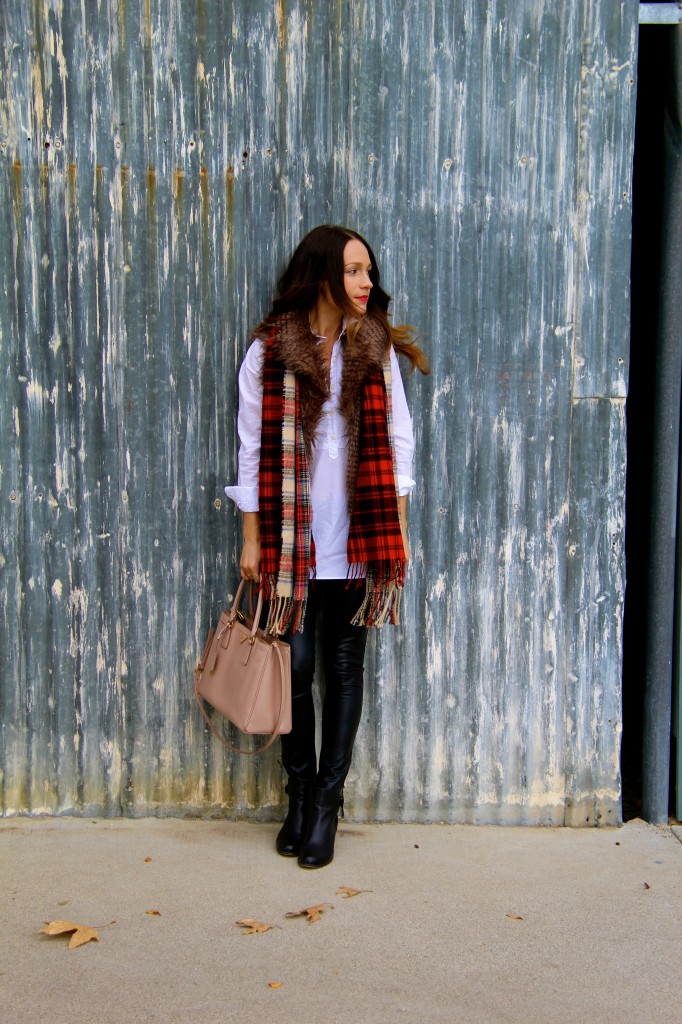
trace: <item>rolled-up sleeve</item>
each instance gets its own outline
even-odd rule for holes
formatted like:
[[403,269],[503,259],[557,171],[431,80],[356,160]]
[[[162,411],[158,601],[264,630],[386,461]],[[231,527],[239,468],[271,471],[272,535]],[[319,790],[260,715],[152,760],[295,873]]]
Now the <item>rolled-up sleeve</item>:
[[393,348],[391,348],[392,402],[393,426],[397,473],[398,491],[401,496],[409,494],[415,486],[415,482],[412,476],[412,465],[414,453],[414,440],[412,424],[397,356]]
[[225,486],[225,494],[235,502],[242,512],[258,512],[258,478],[260,454],[262,402],[262,379],[261,374],[264,351],[264,343],[257,338],[250,346],[243,361],[239,374],[239,407],[237,426],[240,445],[238,459],[238,482],[236,486]]

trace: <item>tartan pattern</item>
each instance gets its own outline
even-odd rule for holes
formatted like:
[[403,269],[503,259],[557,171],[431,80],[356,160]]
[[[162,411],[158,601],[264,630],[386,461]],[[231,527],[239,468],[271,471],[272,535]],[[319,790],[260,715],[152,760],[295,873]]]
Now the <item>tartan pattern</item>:
[[279,569],[282,535],[282,462],[281,443],[284,400],[283,387],[283,366],[274,359],[275,330],[273,329],[267,339],[265,357],[263,362],[262,385],[261,443],[259,469],[259,519],[261,554],[261,572],[263,581],[264,599],[268,599],[276,581]]
[[296,395],[297,387],[295,375],[290,371],[285,371],[283,381],[282,455],[282,538],[277,587],[278,597],[287,598],[292,597],[294,586],[294,555],[296,526],[295,517],[296,493]]
[[[277,546],[270,532],[261,526],[261,557],[264,545],[268,550],[267,571],[263,562],[264,595],[271,600],[266,630],[277,635],[302,629],[311,561],[311,528],[312,510],[310,501],[307,458],[300,413],[299,383],[293,371],[278,368],[271,354],[264,362],[264,395],[267,376],[269,395],[281,390],[281,475],[267,471],[277,460],[273,450],[263,455],[263,439],[261,445],[263,491],[269,491],[273,480],[281,479],[281,495],[271,494],[272,503],[281,500],[279,559],[275,567]],[[268,440],[273,441],[275,432],[274,428],[268,431]],[[268,402],[268,411],[276,407],[276,402]],[[259,470],[259,495],[261,491],[261,474]],[[274,515],[269,521],[269,526],[276,522]]]
[[392,440],[392,413],[390,364],[387,360],[382,371],[374,371],[368,377],[363,392],[358,469],[348,544],[348,558],[351,565],[351,575],[358,575],[363,567],[366,572],[366,597],[352,623],[380,627],[387,620],[396,624],[399,620],[400,595],[404,580],[404,549],[398,511],[396,466]]
[[[299,379],[275,357],[275,330],[268,337],[263,368],[263,394],[261,447],[259,473],[259,514],[263,591],[270,604],[267,631],[275,634],[302,629],[310,570],[314,565],[314,541],[311,535],[312,510],[310,501],[308,464],[301,420]],[[391,434],[392,422],[390,360],[382,368],[370,371],[363,385],[357,479],[351,513],[347,553],[349,579],[366,576],[365,597],[352,623],[379,627],[387,621],[397,624],[405,567],[404,550],[398,512],[396,467]]]

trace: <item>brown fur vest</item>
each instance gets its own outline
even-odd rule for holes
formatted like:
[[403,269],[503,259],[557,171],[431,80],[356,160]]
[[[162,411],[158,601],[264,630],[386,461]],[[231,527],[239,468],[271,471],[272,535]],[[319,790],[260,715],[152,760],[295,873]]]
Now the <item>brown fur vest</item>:
[[[275,356],[284,367],[298,375],[302,428],[309,457],[321,417],[323,404],[329,397],[329,383],[318,339],[311,330],[307,313],[292,312],[282,315],[275,323]],[[382,370],[383,363],[389,353],[389,340],[385,328],[380,321],[370,315],[365,315],[351,347],[343,334],[341,340],[343,347],[343,361],[340,402],[340,411],[347,421],[348,460],[347,469],[348,510],[352,512],[358,464],[359,441],[361,428],[362,390],[365,381],[370,373]],[[266,340],[267,336],[260,334],[261,339]]]

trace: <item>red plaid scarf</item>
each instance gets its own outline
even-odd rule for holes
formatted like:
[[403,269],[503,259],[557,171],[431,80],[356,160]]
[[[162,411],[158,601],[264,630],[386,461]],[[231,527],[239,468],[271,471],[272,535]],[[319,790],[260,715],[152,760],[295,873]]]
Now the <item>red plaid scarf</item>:
[[[267,631],[277,633],[302,629],[310,571],[315,566],[314,543],[310,531],[308,448],[304,436],[301,411],[301,389],[308,385],[305,375],[291,372],[279,357],[276,328],[267,340],[263,369],[262,429],[259,474],[259,520],[264,598],[271,600]],[[347,553],[349,579],[365,577],[365,597],[353,622],[358,625],[381,626],[386,620],[397,624],[405,564],[398,510],[395,467],[390,430],[391,415],[390,396],[385,377],[390,381],[390,370],[371,365],[360,385],[356,406],[360,421],[352,426],[351,433],[357,437],[357,474],[354,482]],[[296,385],[288,401],[284,396],[294,380]]]

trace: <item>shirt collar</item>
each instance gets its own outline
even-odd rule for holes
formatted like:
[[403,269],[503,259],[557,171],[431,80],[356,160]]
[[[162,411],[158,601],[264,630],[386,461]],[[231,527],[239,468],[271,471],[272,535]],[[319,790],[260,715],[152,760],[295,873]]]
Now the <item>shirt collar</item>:
[[[342,321],[341,329],[339,335],[335,340],[334,344],[339,340],[340,340],[346,331],[347,323],[345,316]],[[327,339],[322,336],[318,335],[313,332],[315,338],[317,339],[318,343],[324,342]]]

